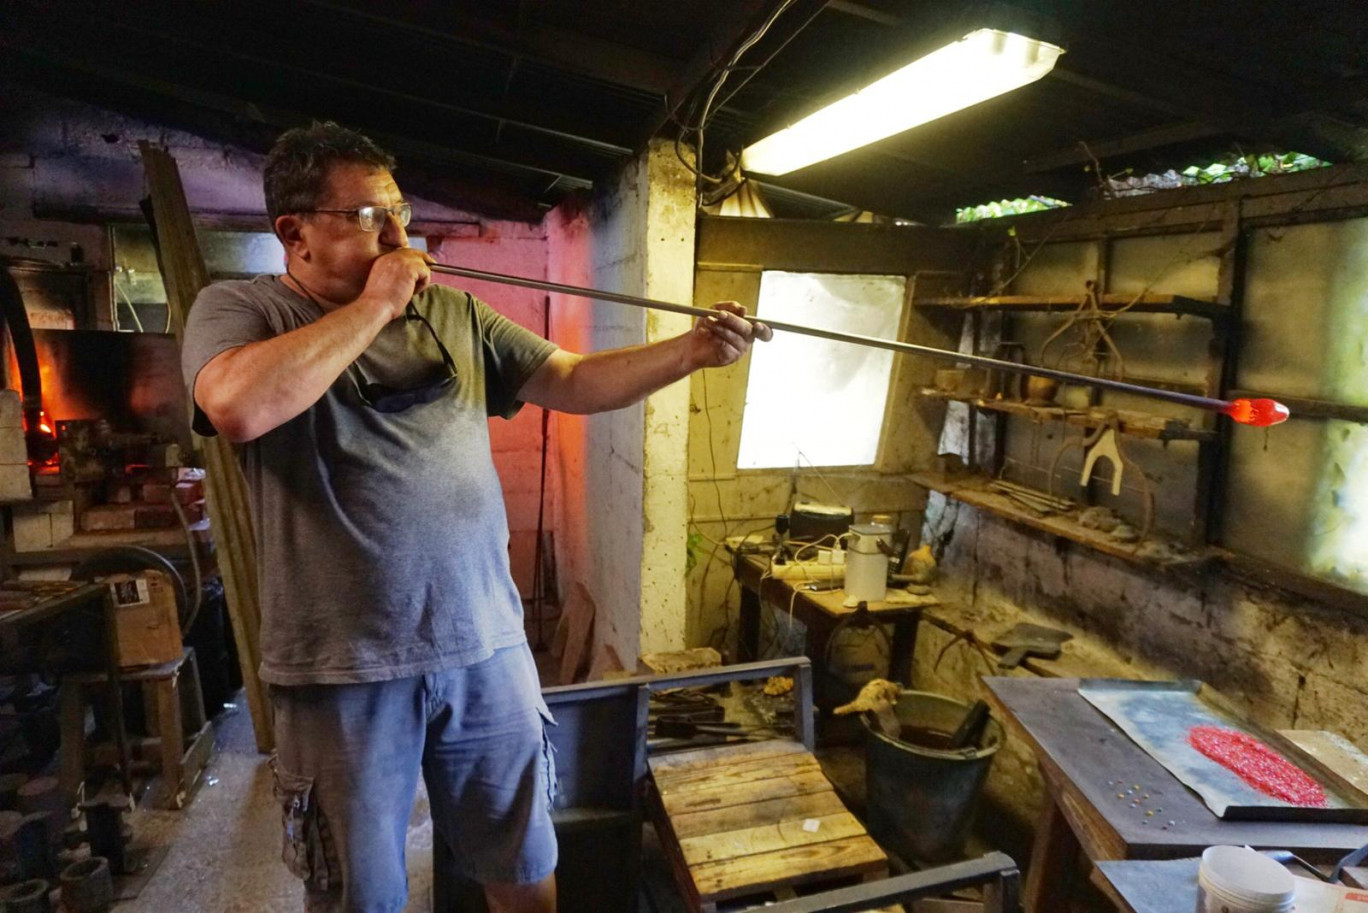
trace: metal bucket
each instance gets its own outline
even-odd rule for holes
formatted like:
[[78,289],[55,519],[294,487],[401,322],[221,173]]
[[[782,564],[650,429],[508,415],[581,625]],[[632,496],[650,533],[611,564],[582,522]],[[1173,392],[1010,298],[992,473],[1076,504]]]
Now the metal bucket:
[[[976,803],[994,757],[1003,740],[1003,728],[990,716],[976,746],[956,751],[925,746],[884,736],[862,718],[865,729],[868,826],[872,837],[905,860],[936,862],[955,857],[960,852],[971,826]],[[915,731],[945,734],[947,741],[970,709],[970,704],[927,692],[903,691],[894,710],[905,733]]]

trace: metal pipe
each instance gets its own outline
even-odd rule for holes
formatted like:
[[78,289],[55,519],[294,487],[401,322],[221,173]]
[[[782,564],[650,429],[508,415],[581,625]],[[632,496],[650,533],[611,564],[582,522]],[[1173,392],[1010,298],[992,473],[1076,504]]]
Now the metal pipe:
[[[744,319],[780,331],[877,348],[949,362],[967,364],[1021,375],[1045,377],[1073,384],[1118,391],[1225,414],[1243,423],[1261,425],[1277,424],[1289,416],[1286,407],[1270,399],[1238,399],[1232,401],[1154,388],[1103,377],[1097,377],[883,338],[840,332],[746,315]],[[530,288],[703,318],[716,315],[713,310],[595,289],[444,264],[430,264],[432,271],[437,273]]]

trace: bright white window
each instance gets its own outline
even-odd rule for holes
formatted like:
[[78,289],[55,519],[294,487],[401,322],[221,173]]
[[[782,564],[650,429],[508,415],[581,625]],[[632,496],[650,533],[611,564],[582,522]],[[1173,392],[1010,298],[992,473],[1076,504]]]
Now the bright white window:
[[[870,466],[876,459],[888,393],[894,352],[781,331],[770,343],[757,345],[752,351],[738,456],[738,469],[810,466]],[[902,276],[823,274],[767,271],[762,274],[757,312],[759,317],[854,334],[896,339],[904,306],[906,279]]]

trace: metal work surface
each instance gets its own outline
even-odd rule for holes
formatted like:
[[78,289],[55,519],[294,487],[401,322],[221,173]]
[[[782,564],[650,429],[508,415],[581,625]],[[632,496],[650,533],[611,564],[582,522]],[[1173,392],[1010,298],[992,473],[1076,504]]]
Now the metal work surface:
[[[1188,740],[1193,727],[1213,726],[1261,737],[1246,724],[1204,701],[1198,681],[1144,682],[1121,680],[1085,680],[1078,694],[1116,723],[1134,742],[1184,784],[1198,793],[1217,817],[1268,820],[1286,820],[1368,822],[1368,809],[1324,783],[1327,806],[1323,807],[1298,806],[1259,791],[1233,771],[1202,754]],[[1283,756],[1297,767],[1303,768],[1298,753],[1288,752]],[[1319,782],[1316,770],[1302,770]]]
[[[1202,860],[1196,857],[1161,861],[1099,861],[1094,880],[1123,913],[1192,913],[1198,894],[1198,874]],[[1313,878],[1318,876],[1294,860],[1280,860],[1293,876]]]
[[[1315,861],[1331,860],[1368,842],[1368,827],[1354,824],[1223,820],[1213,815],[1200,799],[1126,736],[1120,728],[1078,694],[1082,680],[1063,678],[992,677],[984,679],[992,700],[1015,734],[1025,738],[1037,755],[1048,785],[1062,796],[1070,826],[1086,841],[1084,847],[1092,859],[1169,858],[1193,855],[1214,844],[1249,845],[1256,848],[1289,849]],[[1153,809],[1164,809],[1153,817],[1117,796],[1119,782],[1140,788]]]
[[1124,906],[1117,907],[1129,913],[1192,913],[1197,895],[1197,882],[1200,858],[1186,858],[1174,860],[1154,861],[1120,861],[1100,862],[1097,867],[1106,884],[1104,890],[1114,894]]
[[1019,909],[1019,874],[1013,860],[1004,854],[995,852],[976,859],[911,873],[888,879],[835,890],[769,905],[765,908],[768,913],[862,913],[871,909],[871,905],[893,902],[909,903],[914,900],[938,896],[961,887],[984,885],[984,913],[1017,913]]

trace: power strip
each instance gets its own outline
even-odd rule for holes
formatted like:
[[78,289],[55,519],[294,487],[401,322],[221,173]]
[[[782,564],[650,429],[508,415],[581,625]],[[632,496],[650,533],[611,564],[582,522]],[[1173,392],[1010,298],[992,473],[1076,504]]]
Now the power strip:
[[771,563],[767,570],[767,576],[781,580],[800,580],[822,582],[844,579],[844,564],[834,564],[824,561],[791,561],[783,564]]

